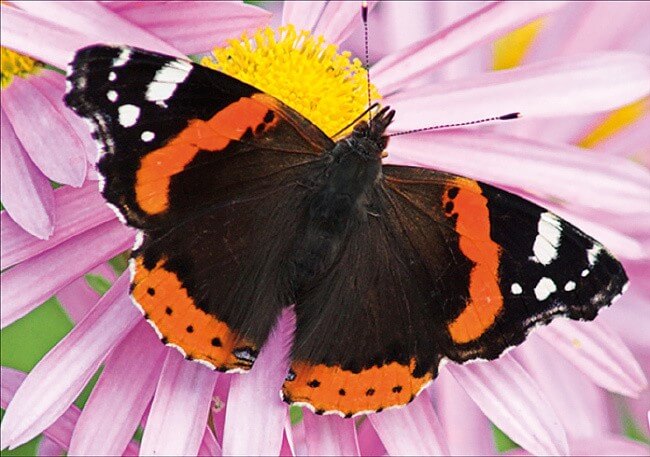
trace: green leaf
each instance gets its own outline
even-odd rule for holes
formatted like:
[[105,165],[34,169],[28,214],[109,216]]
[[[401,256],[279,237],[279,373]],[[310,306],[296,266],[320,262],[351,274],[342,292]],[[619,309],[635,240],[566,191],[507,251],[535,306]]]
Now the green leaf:
[[84,276],[87,282],[91,288],[101,295],[107,292],[111,286],[111,283],[107,279],[100,275],[90,274],[85,274]]
[[492,423],[492,427],[496,449],[500,452],[505,452],[514,449],[520,448],[520,446],[511,439],[501,430]]
[[300,423],[303,419],[303,411],[301,407],[292,405],[289,409],[290,419],[292,425],[295,425]]

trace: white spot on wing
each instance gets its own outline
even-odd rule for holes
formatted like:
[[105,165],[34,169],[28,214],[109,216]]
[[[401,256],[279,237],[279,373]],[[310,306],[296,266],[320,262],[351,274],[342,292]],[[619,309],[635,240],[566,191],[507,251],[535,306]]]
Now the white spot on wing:
[[587,249],[587,255],[589,263],[590,266],[594,266],[597,260],[598,255],[599,255],[603,248],[599,245],[594,244],[588,251]]
[[117,77],[116,73],[112,71],[111,71],[108,76],[108,80],[111,81],[115,81]]
[[564,289],[566,291],[570,291],[575,290],[576,286],[576,283],[573,281],[569,281],[565,284]]
[[514,295],[518,295],[522,293],[523,291],[523,290],[520,284],[516,283],[513,283],[511,286],[511,293]]
[[140,113],[140,108],[134,105],[130,104],[126,104],[118,107],[119,121],[120,125],[124,127],[130,127],[136,124]]
[[109,90],[106,95],[109,101],[114,102],[116,102],[118,98],[118,96],[117,92],[113,90]]
[[551,294],[557,290],[555,283],[551,279],[547,277],[543,277],[539,281],[534,290],[535,295],[538,301],[542,301],[548,298]]
[[581,276],[584,277],[588,276],[590,272],[588,269],[584,269],[581,273]]
[[142,131],[141,137],[142,141],[146,142],[150,142],[151,141],[155,138],[155,134],[153,132],[149,131],[144,131],[143,133]]
[[190,63],[179,60],[175,60],[164,65],[161,69],[157,71],[152,82],[148,85],[145,97],[148,101],[152,101],[161,106],[167,106],[164,102],[172,96],[176,89],[178,84],[182,83],[188,76],[192,68]]
[[533,251],[534,255],[533,259],[544,265],[549,265],[557,256],[557,249],[559,245],[562,231],[560,220],[556,216],[549,212],[541,213],[538,223],[538,233],[533,246]]
[[[114,59],[113,60],[112,65],[115,67],[119,67],[125,65],[130,58],[131,54],[131,50],[128,48],[124,48],[119,55],[119,56]],[[110,75],[109,78],[110,80]]]

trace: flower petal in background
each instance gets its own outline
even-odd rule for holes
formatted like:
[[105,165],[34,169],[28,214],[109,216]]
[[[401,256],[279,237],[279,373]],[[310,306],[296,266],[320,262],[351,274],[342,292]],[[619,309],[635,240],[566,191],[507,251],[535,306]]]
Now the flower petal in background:
[[54,206],[54,192],[49,181],[32,161],[19,140],[5,114],[4,109],[0,109],[1,150],[0,155],[0,191],[6,211],[2,211],[3,259],[5,255],[5,222],[9,222],[8,215],[16,222],[16,228],[21,227],[29,233],[28,237],[36,237],[44,239],[52,235],[54,228],[53,210]]
[[199,363],[188,364],[177,350],[168,350],[146,425],[141,446],[141,454],[146,455],[196,455],[200,447],[210,409],[210,404],[217,374]]

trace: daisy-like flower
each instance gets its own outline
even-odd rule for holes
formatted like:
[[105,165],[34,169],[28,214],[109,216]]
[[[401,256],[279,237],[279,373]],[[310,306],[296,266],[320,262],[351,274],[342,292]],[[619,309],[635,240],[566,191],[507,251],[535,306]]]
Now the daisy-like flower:
[[[432,387],[407,407],[370,416],[361,425],[335,416],[317,417],[306,411],[299,425],[291,427],[287,409],[276,394],[288,368],[286,353],[293,324],[290,312],[283,317],[248,375],[218,375],[163,346],[127,299],[128,278],[122,275],[108,292],[81,318],[77,326],[38,364],[17,389],[2,424],[2,446],[14,447],[53,427],[101,364],[104,369],[70,436],[68,454],[117,454],[130,450],[132,434],[147,417],[139,453],[196,455],[201,449],[223,454],[359,454],[429,454],[462,453],[470,448],[459,433],[464,422],[479,430],[466,436],[484,436],[490,425],[478,409],[525,449],[538,455],[576,452],[566,409],[545,390],[534,364],[542,358],[557,359],[557,352],[570,358],[569,373],[585,372],[603,387],[630,396],[644,389],[645,379],[631,353],[615,334],[599,326],[561,323],[523,347],[534,355],[511,353],[492,363],[446,367]],[[650,93],[650,70],[647,57],[628,53],[612,53],[542,62],[514,70],[415,87],[422,77],[503,33],[560,8],[560,3],[490,3],[409,47],[385,56],[370,70],[379,95],[399,112],[394,129],[411,129],[439,123],[459,122],[517,110],[530,119],[610,111]],[[393,163],[433,166],[486,180],[522,193],[532,193],[549,207],[549,201],[564,201],[571,190],[573,204],[590,212],[609,208],[616,216],[642,212],[650,192],[646,170],[623,159],[604,167],[593,154],[561,144],[526,140],[484,129],[420,134],[393,138],[389,152]],[[282,22],[313,32],[307,36],[288,28],[281,34],[258,32],[252,41],[233,42],[216,50],[211,64],[285,101],[328,133],[366,108],[367,96],[363,67],[325,44],[342,42],[359,22],[358,3],[296,3],[285,4]],[[36,241],[17,227],[3,228],[3,267],[11,267],[3,276],[3,326],[15,320],[86,272],[129,247],[134,234],[110,216],[97,192],[89,186],[57,189],[62,217],[50,241]],[[11,31],[15,49],[59,66],[69,52],[89,42],[28,34],[43,18],[23,16],[24,23]],[[636,241],[610,229],[599,237],[623,258],[643,259],[630,245]],[[105,10],[92,9],[96,21],[102,24]],[[278,73],[252,71],[255,67],[272,68]],[[490,453],[484,442],[471,449]],[[143,45],[135,39],[124,38],[121,43]],[[167,49],[148,44],[150,49],[170,53]],[[218,412],[210,411],[213,404],[223,405]]]

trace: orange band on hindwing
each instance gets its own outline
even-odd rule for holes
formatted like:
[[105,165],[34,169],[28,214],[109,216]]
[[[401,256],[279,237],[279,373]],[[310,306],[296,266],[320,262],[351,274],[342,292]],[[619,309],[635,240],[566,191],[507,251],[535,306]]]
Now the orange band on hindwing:
[[185,352],[187,358],[207,362],[220,371],[247,370],[252,367],[257,348],[250,342],[240,337],[224,322],[198,308],[183,286],[176,274],[166,269],[164,260],[159,261],[151,271],[144,266],[142,257],[134,258],[135,266],[132,295],[149,321],[155,328],[163,341],[167,344],[177,346]]
[[500,248],[490,237],[490,218],[487,200],[478,184],[473,180],[458,178],[449,184],[444,194],[442,203],[448,216],[456,218],[456,230],[459,235],[459,246],[462,253],[474,263],[469,280],[469,299],[464,310],[448,326],[452,340],[457,343],[466,343],[480,337],[494,322],[503,305],[503,298],[499,285],[499,264]]
[[370,367],[357,373],[343,369],[338,366],[312,365],[306,362],[294,362],[291,367],[291,375],[283,384],[282,393],[284,400],[289,403],[305,403],[311,405],[317,413],[336,411],[347,417],[363,412],[384,410],[384,408],[408,404],[432,379],[432,374],[427,372],[419,378],[413,375],[417,362],[413,358],[409,366],[396,362],[392,362],[379,366]]
[[249,98],[242,98],[224,108],[207,121],[197,119],[191,120],[186,128],[162,147],[144,156],[136,173],[135,196],[138,204],[142,210],[151,215],[162,213],[169,208],[169,187],[172,176],[182,171],[194,158],[200,150],[215,152],[223,151],[231,141],[240,140],[247,131],[259,133],[270,129],[278,122],[278,118],[267,105],[265,97],[259,93]]

